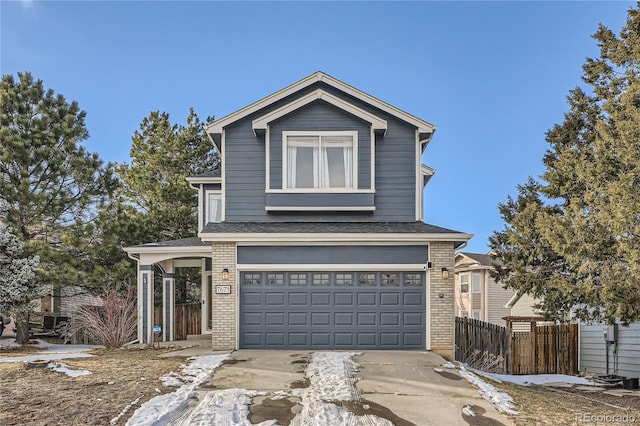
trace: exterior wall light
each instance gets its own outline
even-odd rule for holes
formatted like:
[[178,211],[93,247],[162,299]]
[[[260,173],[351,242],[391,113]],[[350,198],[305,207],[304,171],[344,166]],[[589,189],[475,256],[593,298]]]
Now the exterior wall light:
[[449,272],[447,268],[445,267],[443,267],[441,271],[442,273],[442,279],[448,279],[449,277]]
[[229,277],[229,272],[228,268],[224,268],[222,271],[222,280],[227,281]]

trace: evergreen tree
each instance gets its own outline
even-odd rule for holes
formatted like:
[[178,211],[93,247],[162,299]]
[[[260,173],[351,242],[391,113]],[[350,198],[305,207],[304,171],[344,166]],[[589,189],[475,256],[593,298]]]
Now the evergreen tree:
[[213,170],[217,166],[218,158],[197,115],[190,109],[186,126],[171,124],[169,114],[155,111],[143,119],[139,130],[134,133],[130,152],[131,164],[120,164],[117,169],[122,182],[122,194],[126,202],[133,206],[142,216],[145,232],[144,242],[178,239],[194,236],[197,231],[197,192],[185,181],[187,177]]
[[505,265],[496,272],[496,277],[508,287],[543,298],[542,308],[551,315],[572,307],[579,318],[628,322],[640,320],[640,11],[630,8],[625,26],[618,37],[602,24],[593,36],[600,48],[600,58],[588,58],[583,68],[583,82],[591,88],[590,94],[579,88],[574,89],[568,97],[570,110],[562,123],[553,127],[546,135],[550,148],[544,158],[546,169],[540,184],[531,183],[519,189],[518,203],[511,200],[499,207],[506,225],[504,230],[493,234],[489,244]]
[[18,73],[17,81],[12,75],[3,75],[0,85],[0,193],[8,201],[7,223],[11,225],[19,238],[23,241],[26,255],[39,255],[41,265],[35,277],[40,284],[65,285],[83,285],[82,274],[77,265],[87,265],[87,247],[93,243],[93,239],[77,240],[81,229],[84,234],[91,230],[99,205],[113,188],[111,174],[103,165],[97,154],[88,152],[81,144],[89,135],[85,125],[85,114],[75,101],[69,103],[63,96],[45,88],[41,80],[35,80],[29,72]]
[[28,326],[28,317],[33,308],[31,301],[42,295],[42,288],[36,283],[34,270],[38,265],[39,261],[37,257],[25,257],[23,251],[23,244],[5,222],[8,209],[8,203],[0,197],[0,313],[12,315],[18,327],[16,338],[17,342],[21,344],[26,343],[29,337]]

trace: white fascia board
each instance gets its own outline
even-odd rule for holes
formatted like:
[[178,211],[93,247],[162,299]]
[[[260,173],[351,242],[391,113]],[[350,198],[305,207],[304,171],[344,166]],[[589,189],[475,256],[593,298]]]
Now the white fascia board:
[[386,132],[387,128],[387,124],[386,120],[382,119],[335,96],[321,89],[318,89],[313,92],[295,100],[252,121],[252,126],[254,133],[258,130],[266,130],[269,123],[277,119],[317,100],[323,100],[342,110],[354,115],[371,124],[374,130],[382,130]]
[[431,140],[436,129],[434,125],[418,118],[353,87],[322,72],[319,71],[266,97],[259,100],[208,125],[205,128],[208,133],[220,133],[224,127],[275,102],[280,100],[317,82],[321,81],[362,101],[390,114],[416,127],[420,133],[426,133],[431,135],[423,141],[427,142]]
[[210,256],[211,252],[210,247],[206,246],[186,246],[182,247],[160,246],[140,246],[126,247],[122,249],[129,254],[161,253],[165,254],[168,253],[174,253],[179,256],[191,255],[198,256],[204,255],[205,256]]
[[375,206],[319,206],[315,207],[307,206],[266,206],[264,211],[326,211],[330,212],[335,211],[375,211]]
[[521,295],[517,290],[504,306],[506,308],[507,308],[511,309],[518,301],[521,297]]
[[191,184],[213,183],[221,183],[223,178],[219,177],[188,177],[187,176],[186,181]]
[[204,242],[278,242],[284,241],[293,242],[380,242],[402,241],[409,242],[421,241],[425,243],[437,241],[449,241],[454,242],[471,240],[473,234],[455,233],[422,234],[416,233],[403,233],[399,234],[389,233],[362,233],[340,234],[332,233],[328,234],[318,233],[285,233],[281,234],[275,233],[199,233],[198,236]]
[[236,268],[240,271],[359,271],[386,271],[391,272],[395,271],[424,272],[425,268],[425,264],[341,264],[332,263],[328,264],[238,264]]
[[421,173],[424,175],[428,175],[433,176],[436,172],[436,170],[424,164],[421,164]]

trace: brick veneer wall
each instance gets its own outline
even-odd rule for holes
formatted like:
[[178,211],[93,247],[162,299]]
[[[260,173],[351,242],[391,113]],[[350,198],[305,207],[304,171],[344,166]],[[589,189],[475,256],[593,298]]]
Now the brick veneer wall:
[[[215,350],[232,350],[236,348],[236,302],[238,287],[236,281],[236,244],[227,242],[217,243],[212,243],[212,282],[213,286],[212,293],[212,348]],[[231,288],[231,294],[215,294],[215,285],[229,285]],[[222,281],[222,270],[226,268],[229,270],[228,280]]]
[[[431,350],[452,360],[454,353],[454,309],[455,305],[454,294],[454,247],[453,242],[432,242],[430,246],[430,260],[433,266],[429,271],[430,285],[430,307],[429,305]],[[448,279],[442,280],[442,267],[448,268],[449,274]],[[439,298],[439,293],[443,293],[443,299]]]

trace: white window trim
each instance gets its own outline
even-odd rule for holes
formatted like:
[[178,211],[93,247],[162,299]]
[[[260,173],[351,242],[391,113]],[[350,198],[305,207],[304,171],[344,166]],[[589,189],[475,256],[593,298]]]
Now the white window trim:
[[[470,288],[472,294],[481,294],[482,292],[482,274],[478,272],[470,272],[470,282],[469,282],[471,289]],[[478,276],[480,280],[478,283],[478,287],[477,292],[474,285],[473,278],[474,276]]]
[[[283,131],[281,144],[282,148],[282,187],[284,192],[319,193],[323,193],[358,192],[358,141],[358,131]],[[287,183],[287,137],[290,136],[344,136],[349,134],[353,139],[353,158],[352,175],[353,187],[347,188],[288,188]]]
[[221,211],[221,222],[223,222],[225,213],[224,202],[224,198],[222,194],[222,190],[205,190],[205,224],[210,222],[209,214],[210,210],[209,204],[211,195],[220,195]]

